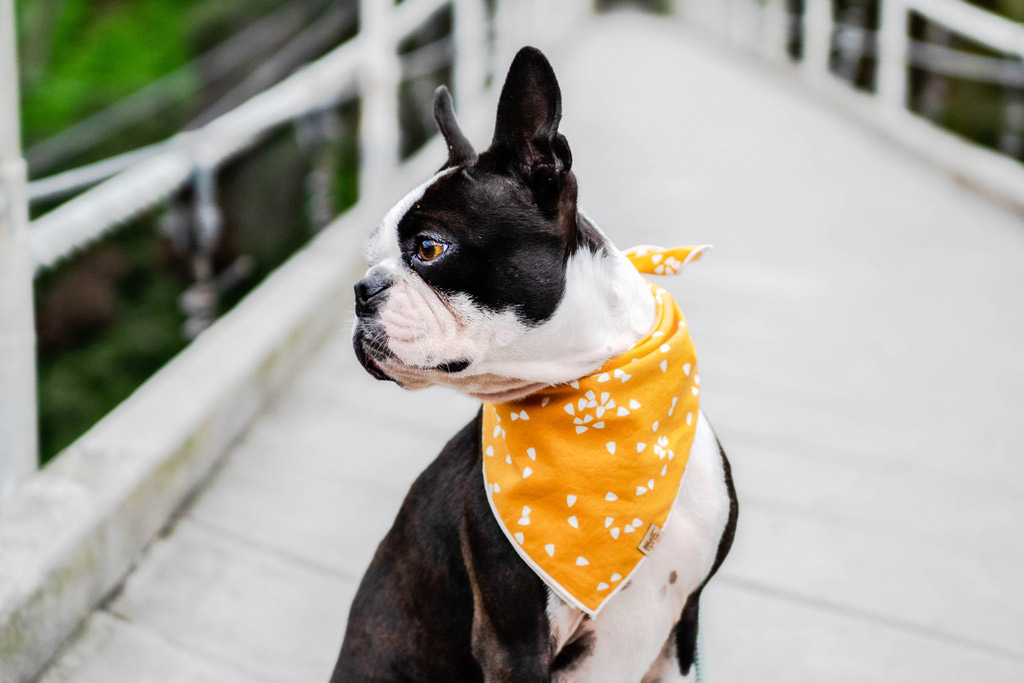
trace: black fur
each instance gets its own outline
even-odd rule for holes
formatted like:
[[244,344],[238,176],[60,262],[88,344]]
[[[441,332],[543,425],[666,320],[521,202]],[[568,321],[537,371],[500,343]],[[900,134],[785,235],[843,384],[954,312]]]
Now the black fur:
[[382,541],[353,601],[341,653],[331,683],[421,681],[547,681],[551,660],[545,586],[514,551],[495,521],[485,496],[480,463],[480,414],[458,433],[413,484],[390,532]]
[[433,114],[438,127],[448,146],[449,156],[444,168],[449,167],[476,160],[477,154],[459,126],[454,111],[451,96],[446,86],[442,85],[435,92]]
[[730,463],[719,441],[718,446],[723,465],[725,483],[729,494],[730,502],[729,516],[716,553],[716,557],[710,572],[703,582],[688,598],[685,604],[680,621],[675,630],[676,650],[681,672],[685,677],[695,662],[699,619],[699,601],[702,590],[719,569],[732,546],[735,534],[738,517],[738,501],[735,490]]

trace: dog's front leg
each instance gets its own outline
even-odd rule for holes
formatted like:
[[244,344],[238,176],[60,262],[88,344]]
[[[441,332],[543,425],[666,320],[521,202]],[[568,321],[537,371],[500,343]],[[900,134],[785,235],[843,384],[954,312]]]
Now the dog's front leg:
[[[546,591],[543,584],[513,551],[488,511],[486,517],[473,519],[469,514],[460,532],[463,554],[472,588],[474,606],[471,641],[472,654],[479,664],[486,683],[547,683],[550,679],[551,651],[546,606]],[[474,527],[473,521],[480,522],[484,528]]]

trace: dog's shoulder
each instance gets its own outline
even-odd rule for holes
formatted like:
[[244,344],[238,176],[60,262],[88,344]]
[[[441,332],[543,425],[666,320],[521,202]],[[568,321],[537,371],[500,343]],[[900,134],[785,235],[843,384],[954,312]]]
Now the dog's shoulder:
[[[481,675],[472,644],[501,643],[509,630],[520,635],[527,620],[533,641],[548,638],[543,616],[546,596],[542,583],[517,556],[492,517],[484,491],[480,449],[480,413],[447,443],[438,456],[413,482],[392,527],[381,542],[355,596],[334,680],[390,680],[388,670],[421,676],[415,680],[475,680]],[[487,633],[473,633],[482,623],[473,617],[483,601],[496,616],[487,625]],[[421,651],[427,642],[436,655],[424,660]],[[386,654],[390,661],[382,662],[379,657]]]
[[[473,462],[480,459],[472,453],[479,448],[479,415],[451,438],[436,459],[414,481],[388,534],[381,541],[353,600],[341,653],[332,681],[405,680],[402,676],[413,676],[415,680],[472,680],[476,665],[468,651],[473,603],[469,578],[460,557],[459,525]],[[423,659],[422,649],[427,642],[438,656]]]

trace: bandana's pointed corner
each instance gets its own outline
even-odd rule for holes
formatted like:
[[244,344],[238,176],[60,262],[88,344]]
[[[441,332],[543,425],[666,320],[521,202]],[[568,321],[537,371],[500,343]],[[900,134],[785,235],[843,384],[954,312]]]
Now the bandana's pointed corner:
[[651,245],[642,245],[633,247],[623,252],[626,257],[640,273],[656,275],[675,275],[680,273],[686,265],[701,258],[704,254],[715,249],[710,243],[705,245],[682,246],[667,248]]
[[705,244],[694,247],[690,253],[683,259],[683,267],[685,267],[688,263],[699,260],[708,253],[715,251],[714,245],[709,244]]

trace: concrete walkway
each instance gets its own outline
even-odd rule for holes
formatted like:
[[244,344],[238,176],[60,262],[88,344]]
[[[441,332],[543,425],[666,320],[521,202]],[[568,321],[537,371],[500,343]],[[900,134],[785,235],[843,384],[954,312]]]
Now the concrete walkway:
[[[703,610],[709,681],[1014,682],[1024,680],[1024,479],[1024,223],[810,97],[787,78],[705,45],[671,21],[615,14],[581,28],[578,37],[552,54],[564,91],[564,130],[573,148],[583,204],[618,244],[712,242],[718,251],[665,285],[678,295],[701,354],[704,404],[732,460],[742,505],[734,552],[705,595]],[[379,538],[385,533],[409,483],[455,429],[475,412],[472,401],[436,390],[413,395],[373,381],[359,369],[341,329],[262,415],[163,539],[155,543],[118,593],[94,615],[41,679],[45,683],[325,681],[341,643],[348,603]]]

